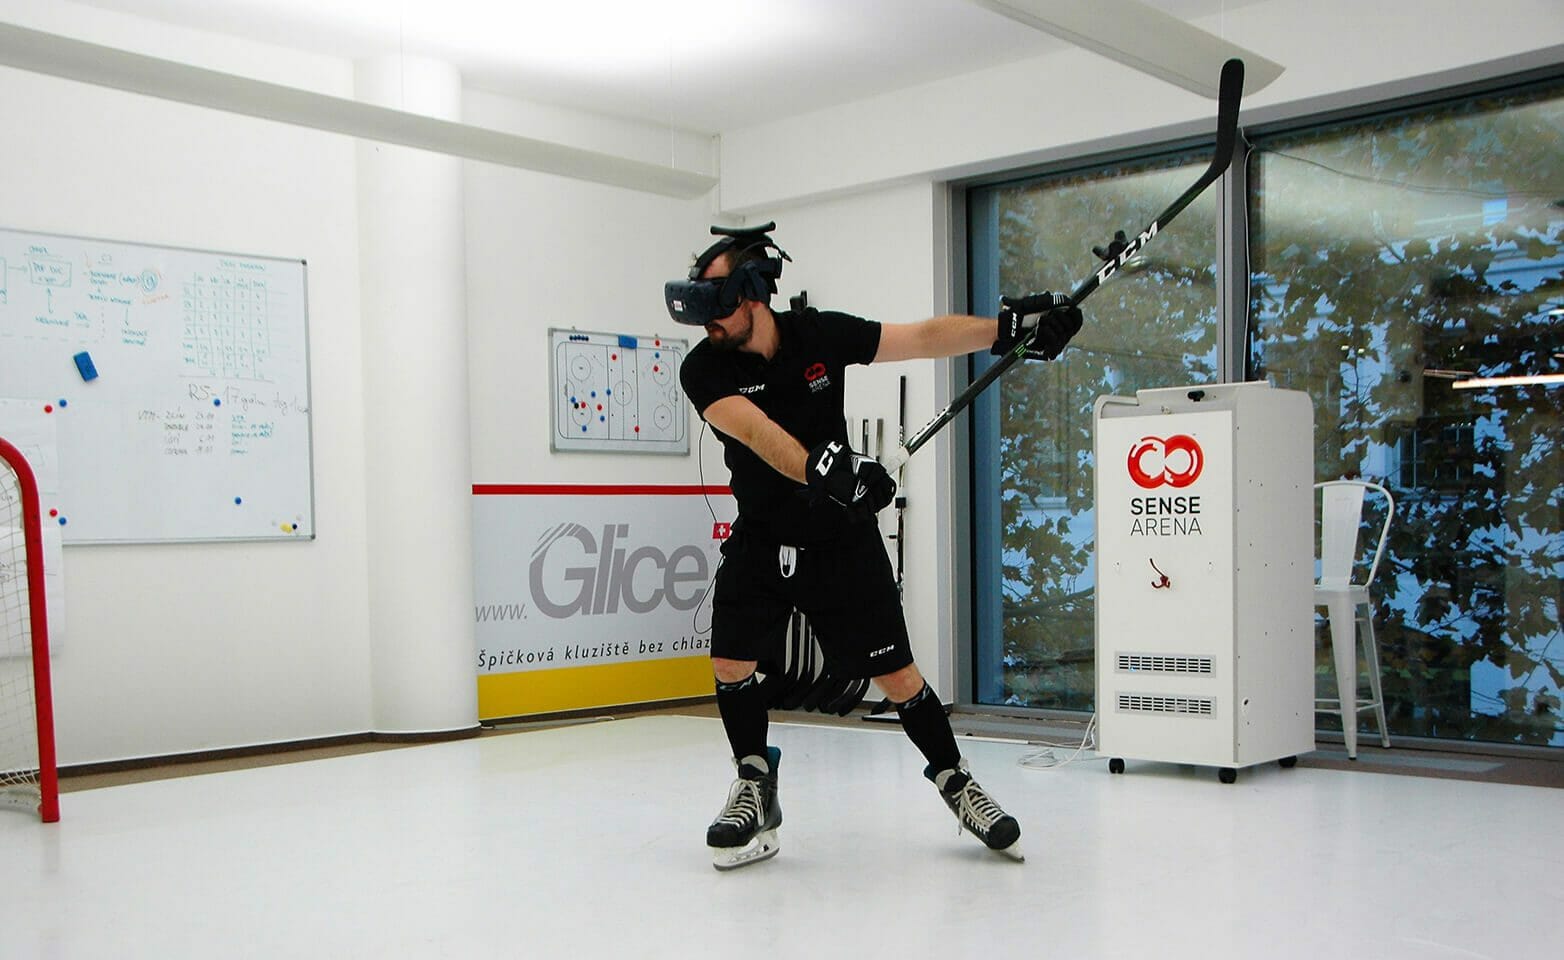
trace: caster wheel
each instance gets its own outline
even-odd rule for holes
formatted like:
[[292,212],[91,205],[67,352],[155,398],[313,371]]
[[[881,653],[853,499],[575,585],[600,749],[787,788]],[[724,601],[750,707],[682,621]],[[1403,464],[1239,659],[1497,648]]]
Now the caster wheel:
[[1288,757],[1280,758],[1278,762],[1280,766],[1285,769],[1289,769],[1296,766],[1298,759],[1296,756],[1290,756]]
[[1218,770],[1218,777],[1220,781],[1225,784],[1231,784],[1237,781],[1237,773],[1236,769],[1230,768],[1222,768]]
[[1108,766],[1110,774],[1124,774],[1125,766],[1123,759],[1119,758],[1110,758]]

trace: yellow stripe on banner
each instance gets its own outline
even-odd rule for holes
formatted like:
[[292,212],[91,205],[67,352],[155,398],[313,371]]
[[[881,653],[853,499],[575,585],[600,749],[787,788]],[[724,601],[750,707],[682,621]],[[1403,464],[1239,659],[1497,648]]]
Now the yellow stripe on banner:
[[499,674],[487,674],[478,676],[478,703],[480,720],[663,700],[714,695],[714,682],[709,655],[649,660]]

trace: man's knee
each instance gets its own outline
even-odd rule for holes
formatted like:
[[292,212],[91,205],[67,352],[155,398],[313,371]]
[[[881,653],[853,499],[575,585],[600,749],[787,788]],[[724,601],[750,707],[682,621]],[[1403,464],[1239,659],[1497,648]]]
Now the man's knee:
[[711,661],[715,678],[720,683],[729,684],[741,682],[753,674],[757,670],[758,661],[749,661],[733,660],[724,658],[712,657]]
[[925,681],[915,664],[910,664],[900,669],[873,679],[889,699],[896,703],[904,703],[917,695],[923,688]]

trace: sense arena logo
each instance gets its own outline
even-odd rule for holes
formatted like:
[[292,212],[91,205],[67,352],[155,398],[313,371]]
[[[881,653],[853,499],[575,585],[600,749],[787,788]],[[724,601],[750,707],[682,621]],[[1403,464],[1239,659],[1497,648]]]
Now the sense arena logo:
[[637,614],[647,614],[664,604],[676,610],[687,611],[699,606],[711,576],[706,551],[699,546],[686,543],[667,552],[650,544],[632,545],[629,523],[605,523],[599,535],[580,524],[566,521],[543,532],[533,552],[529,568],[529,585],[535,607],[550,618],[562,619],[575,615],[617,614],[622,610]]
[[[1135,484],[1146,491],[1166,487],[1177,490],[1189,487],[1201,476],[1205,460],[1204,453],[1198,442],[1188,435],[1179,434],[1167,437],[1146,436],[1132,444],[1127,461],[1128,473]],[[1193,494],[1175,494],[1170,491],[1166,495],[1130,497],[1131,536],[1200,536],[1201,496]]]
[[1204,454],[1198,442],[1188,435],[1179,434],[1164,438],[1145,436],[1131,446],[1127,463],[1129,475],[1136,484],[1145,489],[1155,489],[1164,485],[1179,488],[1189,487],[1200,475],[1204,465]]

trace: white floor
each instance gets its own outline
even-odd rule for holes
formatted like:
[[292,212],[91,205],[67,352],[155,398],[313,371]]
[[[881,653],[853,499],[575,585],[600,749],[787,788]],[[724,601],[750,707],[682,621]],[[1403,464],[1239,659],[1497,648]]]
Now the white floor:
[[921,775],[922,760],[896,727],[839,728],[773,723],[773,742],[782,747],[782,852],[773,860],[726,874],[711,869],[703,830],[724,799],[731,772],[719,722],[706,718],[646,717],[71,793],[58,826],[0,810],[0,956],[8,958],[319,958],[875,957],[1224,958],[1503,958],[1558,955],[1557,919],[1564,910],[1564,792],[1539,788],[1270,766],[1243,771],[1236,785],[1221,785],[1209,769],[1131,763],[1126,776],[1110,776],[1099,759],[1042,772],[1016,764],[1035,747],[981,740],[962,742],[980,780],[1022,821],[1026,864],[999,858],[955,830],[955,822]]

